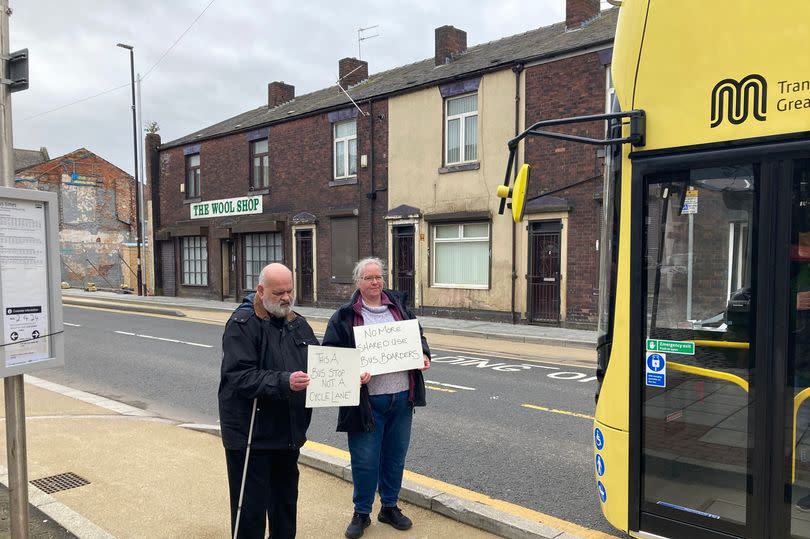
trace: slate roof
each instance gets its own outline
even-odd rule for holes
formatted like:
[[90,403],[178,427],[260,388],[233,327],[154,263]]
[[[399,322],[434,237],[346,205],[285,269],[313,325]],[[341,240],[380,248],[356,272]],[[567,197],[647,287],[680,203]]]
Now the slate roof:
[[[455,80],[480,72],[504,68],[518,61],[528,62],[602,44],[610,44],[614,37],[619,8],[613,8],[603,12],[580,29],[567,32],[562,22],[468,48],[466,52],[456,57],[452,63],[436,67],[432,58],[371,75],[365,80],[351,87],[348,92],[357,103],[367,99]],[[338,108],[351,104],[349,99],[337,85],[297,97],[292,100],[271,109],[264,105],[172,141],[162,144],[161,149],[187,144],[231,133],[247,131],[270,124],[320,111]]]
[[50,160],[46,147],[43,147],[38,150],[30,150],[13,148],[13,152],[15,172]]

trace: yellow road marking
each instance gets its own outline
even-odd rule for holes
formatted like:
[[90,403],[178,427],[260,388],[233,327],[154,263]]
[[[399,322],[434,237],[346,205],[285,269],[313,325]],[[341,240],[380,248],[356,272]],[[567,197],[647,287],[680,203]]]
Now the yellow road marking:
[[[585,539],[615,539],[615,536],[596,530],[589,529],[567,521],[508,502],[490,497],[478,492],[474,491],[405,470],[404,475],[406,479],[426,487],[445,492],[466,500],[474,501],[527,520],[543,524]],[[350,461],[350,456],[348,452],[334,447],[311,441],[307,441],[305,446],[328,455]],[[596,511],[596,502],[594,502],[594,511]]]
[[426,384],[425,388],[429,389],[442,392],[453,393],[457,392],[456,390],[452,389],[443,388],[429,385]]
[[526,404],[521,404],[522,407],[536,410],[549,412],[572,416],[587,419],[593,420],[595,418],[589,415],[572,412],[563,410],[553,409],[536,405]]

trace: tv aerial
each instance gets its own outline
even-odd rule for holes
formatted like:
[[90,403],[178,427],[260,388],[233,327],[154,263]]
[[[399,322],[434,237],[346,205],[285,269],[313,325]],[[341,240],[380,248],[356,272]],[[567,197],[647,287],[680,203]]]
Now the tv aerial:
[[361,52],[361,45],[363,41],[379,36],[379,33],[371,35],[367,35],[364,33],[379,27],[379,25],[373,25],[375,26],[365,27],[366,28],[359,27],[357,31],[358,35],[358,59],[362,59]]

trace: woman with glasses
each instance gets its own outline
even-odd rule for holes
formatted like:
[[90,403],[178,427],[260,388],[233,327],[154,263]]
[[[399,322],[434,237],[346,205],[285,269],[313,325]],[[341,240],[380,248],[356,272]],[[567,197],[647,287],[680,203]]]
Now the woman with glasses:
[[[377,519],[400,530],[410,529],[412,521],[401,512],[397,505],[409,443],[414,406],[425,406],[425,386],[422,372],[430,367],[430,352],[426,339],[422,336],[424,367],[418,370],[381,374],[372,377],[368,372],[361,373],[361,389],[359,407],[340,407],[337,431],[347,432],[354,487],[354,515],[344,535],[350,539],[360,538],[371,522],[370,517],[375,491],[379,487],[381,506]],[[353,274],[356,290],[348,303],[339,308],[330,319],[323,340],[323,346],[355,347],[353,327],[358,326],[416,319],[407,307],[405,294],[383,288],[383,262],[378,258],[364,258],[356,264]]]

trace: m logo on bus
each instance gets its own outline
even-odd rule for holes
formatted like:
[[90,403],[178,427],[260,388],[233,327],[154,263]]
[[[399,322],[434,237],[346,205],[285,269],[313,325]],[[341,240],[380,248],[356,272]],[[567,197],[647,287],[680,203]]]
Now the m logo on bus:
[[751,74],[738,81],[730,78],[722,80],[715,85],[711,94],[711,127],[715,128],[723,122],[724,118],[732,124],[737,125],[746,121],[750,113],[757,121],[765,121],[767,104],[767,82],[763,76],[756,74]]

